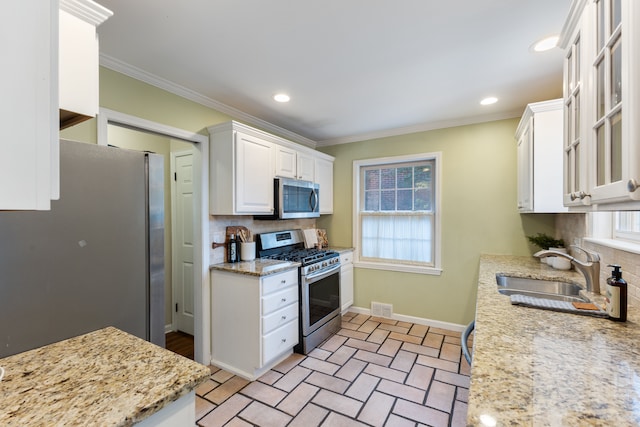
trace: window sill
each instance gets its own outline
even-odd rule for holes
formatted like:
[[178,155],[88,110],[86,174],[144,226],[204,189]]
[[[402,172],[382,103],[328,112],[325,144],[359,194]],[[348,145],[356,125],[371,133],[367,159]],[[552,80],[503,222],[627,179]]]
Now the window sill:
[[442,274],[442,269],[433,267],[427,267],[408,265],[402,265],[386,263],[382,263],[376,262],[377,263],[370,262],[354,261],[354,267],[359,268],[380,270],[413,273],[419,274],[434,275],[438,275],[438,276]]
[[615,249],[624,251],[640,255],[640,244],[631,242],[612,239],[602,238],[585,237],[583,240],[589,242],[608,247]]

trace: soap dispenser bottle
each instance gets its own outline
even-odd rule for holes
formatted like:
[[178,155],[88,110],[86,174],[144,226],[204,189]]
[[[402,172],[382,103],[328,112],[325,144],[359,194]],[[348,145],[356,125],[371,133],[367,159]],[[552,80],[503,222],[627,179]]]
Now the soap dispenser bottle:
[[607,312],[611,320],[625,322],[627,317],[627,283],[622,278],[621,266],[617,265],[608,265],[613,268],[611,275],[607,280],[606,294],[607,298]]

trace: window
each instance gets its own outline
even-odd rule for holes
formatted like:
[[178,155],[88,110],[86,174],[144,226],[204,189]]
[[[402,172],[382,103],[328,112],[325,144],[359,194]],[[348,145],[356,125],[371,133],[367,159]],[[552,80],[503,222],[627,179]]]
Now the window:
[[613,237],[617,239],[633,241],[640,243],[640,212],[633,211],[628,212],[614,212],[614,220]]
[[602,245],[629,252],[640,254],[640,212],[636,211],[621,211],[619,212],[593,212],[588,214],[589,232],[590,236],[585,239]]
[[431,274],[439,274],[439,183],[439,153],[366,160],[354,162],[354,242],[357,242],[356,263],[359,267],[417,272]]

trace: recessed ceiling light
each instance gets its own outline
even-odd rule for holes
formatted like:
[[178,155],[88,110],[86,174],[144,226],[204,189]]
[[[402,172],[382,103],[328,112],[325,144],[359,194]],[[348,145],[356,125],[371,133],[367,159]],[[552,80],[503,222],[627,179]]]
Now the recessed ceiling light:
[[273,99],[278,102],[285,103],[290,101],[290,97],[288,95],[281,93],[274,95]]
[[543,39],[538,41],[532,45],[531,49],[535,52],[543,52],[552,49],[556,47],[560,36],[555,35]]
[[490,105],[495,103],[499,100],[495,97],[487,97],[480,101],[480,104],[483,105]]

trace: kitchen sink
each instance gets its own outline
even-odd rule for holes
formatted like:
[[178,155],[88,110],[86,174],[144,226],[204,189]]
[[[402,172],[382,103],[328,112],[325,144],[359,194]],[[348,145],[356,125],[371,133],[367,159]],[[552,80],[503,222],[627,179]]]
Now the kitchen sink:
[[500,294],[507,295],[517,294],[540,298],[558,300],[572,302],[589,302],[589,299],[580,295],[580,292],[583,288],[578,284],[567,282],[525,278],[504,275],[496,274],[497,289]]

